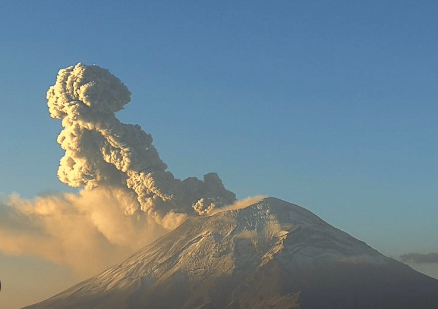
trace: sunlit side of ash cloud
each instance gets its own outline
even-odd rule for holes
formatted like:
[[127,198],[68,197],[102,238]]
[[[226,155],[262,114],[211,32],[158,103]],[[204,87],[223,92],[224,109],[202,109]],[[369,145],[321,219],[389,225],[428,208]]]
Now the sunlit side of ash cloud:
[[107,70],[95,65],[89,66],[80,63],[59,71],[56,82],[47,92],[48,106],[51,117],[62,121],[62,129],[57,140],[65,153],[61,159],[57,175],[60,181],[81,190],[78,194],[64,193],[38,197],[31,200],[12,195],[0,202],[0,250],[7,254],[37,256],[57,263],[69,265],[81,274],[91,274],[111,265],[181,224],[189,216],[210,215],[226,209],[235,209],[246,205],[248,200],[239,204],[234,193],[226,189],[217,173],[206,174],[202,180],[192,177],[182,180],[175,178],[162,160],[153,144],[152,136],[144,131],[139,125],[125,124],[118,120],[115,113],[123,109],[130,100],[132,94],[121,81]]

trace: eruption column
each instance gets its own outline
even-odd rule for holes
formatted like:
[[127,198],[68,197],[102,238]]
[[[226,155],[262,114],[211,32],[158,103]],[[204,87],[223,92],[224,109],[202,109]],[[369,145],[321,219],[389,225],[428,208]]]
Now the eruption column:
[[167,225],[166,221],[195,213],[206,214],[217,208],[231,203],[236,200],[235,194],[225,189],[220,178],[214,173],[205,175],[203,181],[193,177],[182,180],[176,179],[161,159],[153,143],[152,136],[142,130],[140,126],[121,123],[114,114],[121,110],[130,101],[131,93],[121,81],[107,70],[95,65],[89,67],[79,62],[78,64],[59,71],[56,84],[50,87],[47,94],[49,111],[52,118],[61,119],[63,129],[59,135],[57,141],[65,151],[65,155],[61,158],[57,177],[63,182],[73,187],[85,187],[88,191],[100,186],[122,188],[136,195],[138,205],[130,208],[129,212],[133,213],[140,210],[149,214],[160,224]]

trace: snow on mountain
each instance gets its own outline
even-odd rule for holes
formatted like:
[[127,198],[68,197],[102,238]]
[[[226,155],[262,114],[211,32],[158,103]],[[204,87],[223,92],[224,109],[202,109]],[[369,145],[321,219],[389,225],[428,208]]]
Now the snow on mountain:
[[407,266],[381,254],[363,242],[332,226],[302,207],[274,198],[268,198],[243,209],[226,211],[207,217],[190,218],[177,228],[114,267],[63,292],[43,302],[25,308],[29,309],[108,308],[167,308],[325,308],[380,308],[384,309],[397,308],[438,308],[438,281],[416,272]]

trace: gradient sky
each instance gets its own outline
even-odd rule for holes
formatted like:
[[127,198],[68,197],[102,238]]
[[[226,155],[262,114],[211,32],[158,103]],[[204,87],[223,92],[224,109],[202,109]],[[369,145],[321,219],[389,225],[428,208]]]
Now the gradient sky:
[[[366,242],[383,253],[395,257],[410,252],[438,252],[438,120],[438,3],[434,1],[131,1],[127,4],[119,1],[0,1],[0,100],[2,108],[0,115],[0,191],[3,198],[14,192],[28,198],[49,192],[73,190],[57,181],[56,172],[62,151],[56,141],[61,124],[49,117],[45,96],[48,87],[54,83],[59,69],[81,62],[105,67],[122,80],[132,92],[132,102],[118,115],[123,122],[140,124],[145,131],[151,133],[162,158],[177,177],[199,176],[215,170],[239,198],[262,194],[278,197],[305,207],[335,226]],[[35,298],[48,296],[76,281],[68,269],[30,258],[5,256],[0,253],[0,280],[13,277],[14,269],[18,278],[34,278],[43,264],[54,273],[66,275],[63,285],[51,280]],[[438,278],[438,265],[417,265],[418,269]]]

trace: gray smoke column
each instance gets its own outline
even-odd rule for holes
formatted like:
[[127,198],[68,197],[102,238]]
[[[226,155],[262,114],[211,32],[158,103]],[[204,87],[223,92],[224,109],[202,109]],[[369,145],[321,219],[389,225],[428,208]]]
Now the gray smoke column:
[[61,119],[63,129],[58,137],[58,142],[65,151],[65,155],[60,161],[58,176],[61,181],[73,187],[83,187],[88,190],[101,186],[123,188],[135,194],[139,205],[132,205],[124,212],[131,215],[140,210],[150,215],[160,224],[166,225],[165,221],[181,215],[200,214],[207,214],[214,209],[231,203],[236,200],[235,194],[225,189],[220,178],[214,173],[205,175],[203,181],[193,177],[182,180],[176,179],[161,159],[153,143],[152,136],[143,131],[139,125],[123,124],[116,118],[115,113],[121,110],[130,101],[131,93],[121,81],[107,70],[95,65],[89,66],[80,63],[59,71],[56,84],[50,87],[47,94],[49,111],[52,118]]

